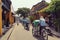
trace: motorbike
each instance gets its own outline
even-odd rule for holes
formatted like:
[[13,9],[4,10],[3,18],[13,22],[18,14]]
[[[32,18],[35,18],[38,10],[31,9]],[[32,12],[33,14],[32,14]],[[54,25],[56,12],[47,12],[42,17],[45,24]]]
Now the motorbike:
[[24,29],[28,30],[29,32],[29,24],[27,23],[24,24]]

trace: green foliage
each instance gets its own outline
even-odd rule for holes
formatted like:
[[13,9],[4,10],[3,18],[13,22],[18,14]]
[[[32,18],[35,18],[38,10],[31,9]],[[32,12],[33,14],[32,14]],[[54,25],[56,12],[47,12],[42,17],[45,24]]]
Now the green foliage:
[[43,12],[50,13],[55,12],[56,10],[56,12],[60,10],[60,0],[51,0],[51,3],[49,5]]
[[[45,13],[44,13],[49,15],[49,14],[52,14],[52,15],[55,14],[55,15],[53,16],[54,19],[50,21],[53,21],[53,23],[55,24],[55,26],[58,29],[58,31],[60,31],[60,0],[51,0],[50,4],[49,5],[49,6],[41,10],[39,12]],[[56,16],[56,18],[54,18]],[[52,13],[53,13],[53,14]]]
[[54,5],[49,5],[49,7],[45,10],[47,14],[48,13],[55,12],[55,10]]
[[21,14],[22,16],[26,16],[30,13],[30,9],[28,8],[26,8],[22,7],[24,8],[17,8],[19,9],[15,12],[18,14]]
[[59,13],[57,12],[60,12],[60,0],[51,0],[51,2],[48,7],[45,11],[45,12],[49,13],[47,12],[51,13],[55,13],[55,11],[58,17]]
[[52,1],[48,4],[50,5],[45,8],[39,11],[40,12],[42,12],[46,14],[56,13],[57,15],[58,16],[60,12],[60,0],[50,0]]

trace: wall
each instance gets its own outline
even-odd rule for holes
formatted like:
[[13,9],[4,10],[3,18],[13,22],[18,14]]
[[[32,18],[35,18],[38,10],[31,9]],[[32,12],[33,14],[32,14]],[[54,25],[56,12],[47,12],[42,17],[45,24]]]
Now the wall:
[[1,0],[0,1],[0,37],[2,34],[2,11],[1,4]]
[[[12,14],[11,10],[10,8],[9,17],[9,21],[11,25],[14,23],[14,18]],[[11,9],[11,6],[10,7]]]

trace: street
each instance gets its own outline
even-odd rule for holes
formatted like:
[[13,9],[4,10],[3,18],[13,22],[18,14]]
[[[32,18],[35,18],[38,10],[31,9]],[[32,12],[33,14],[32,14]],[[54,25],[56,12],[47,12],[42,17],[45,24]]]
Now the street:
[[[42,40],[42,38],[36,38],[32,36],[32,26],[30,25],[30,31],[28,31],[24,29],[23,25],[20,22],[18,26],[15,22],[14,27],[13,26],[9,33],[9,31],[1,38],[1,40]],[[60,38],[56,37],[56,36],[48,36],[48,40],[60,40]],[[10,33],[12,33],[10,34]],[[12,32],[11,32],[12,31]]]
[[[30,25],[30,31],[25,30],[24,28],[20,23],[18,26],[16,25],[9,39],[10,40],[40,40],[42,39],[37,39],[32,36],[32,27]],[[50,36],[49,35],[48,40],[60,40],[60,38],[58,38],[54,36],[52,36],[54,37]]]
[[[60,40],[60,13],[59,15],[60,11],[60,1],[56,0],[26,0],[28,1],[24,0],[20,1],[22,0],[0,0],[0,40],[44,40],[44,36],[45,37],[49,40]],[[29,23],[29,29],[26,30],[25,28],[28,27],[27,23],[28,25]],[[34,28],[35,27],[32,31],[32,24]],[[33,37],[33,34],[37,34],[39,36],[34,35]]]
[[[32,36],[31,30],[30,31],[26,31],[20,23],[18,26],[16,25],[10,37],[9,40],[37,40]],[[30,29],[31,29],[31,28]]]

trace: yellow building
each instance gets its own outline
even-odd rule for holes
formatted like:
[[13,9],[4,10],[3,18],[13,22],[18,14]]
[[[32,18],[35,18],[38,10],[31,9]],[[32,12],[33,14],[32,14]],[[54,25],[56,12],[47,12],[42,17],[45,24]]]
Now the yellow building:
[[2,3],[1,0],[0,1],[0,35],[2,35],[2,5],[1,7]]
[[35,14],[34,13],[43,9],[49,5],[45,0],[43,0],[35,5],[33,5],[33,7],[31,9],[31,14]]
[[[45,14],[41,12],[38,12],[46,8],[49,4],[44,0],[43,0],[35,5],[33,5],[33,7],[31,9],[31,16],[34,17],[32,20],[36,20],[35,19],[40,17],[41,15],[44,16],[45,16]],[[39,15],[39,17],[35,16],[35,15]],[[38,14],[36,14],[36,13],[37,13]]]
[[11,6],[12,4],[10,0],[0,0],[0,35],[1,37],[3,33],[2,32],[3,25],[9,26],[10,23],[12,25],[14,22],[14,18],[11,11]]

